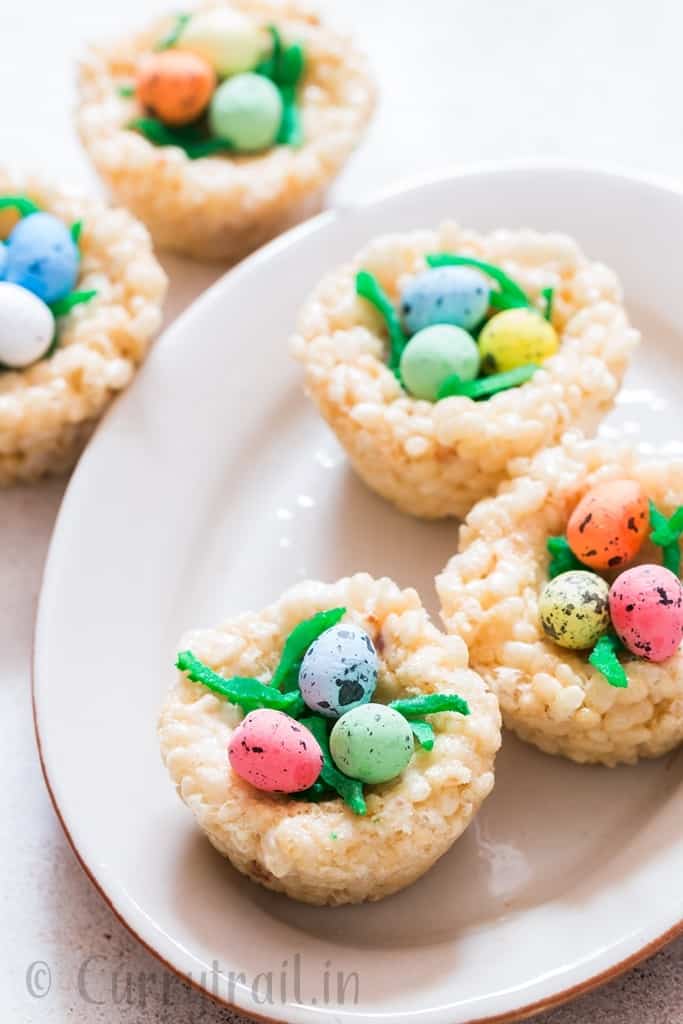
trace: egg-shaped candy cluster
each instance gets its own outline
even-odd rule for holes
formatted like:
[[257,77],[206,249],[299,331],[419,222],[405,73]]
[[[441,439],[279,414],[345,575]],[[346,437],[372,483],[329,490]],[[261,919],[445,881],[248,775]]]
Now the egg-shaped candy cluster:
[[401,774],[412,756],[414,743],[411,725],[401,713],[387,706],[370,702],[375,690],[378,671],[378,656],[371,638],[364,630],[350,623],[338,622],[320,633],[305,649],[298,672],[298,685],[302,700],[315,717],[307,719],[311,727],[280,710],[263,708],[249,712],[234,732],[228,750],[229,762],[235,773],[258,789],[268,792],[295,793],[309,789],[319,779],[324,761],[320,744],[311,730],[321,725],[321,736],[327,737],[330,720],[335,722],[328,739],[330,760],[344,776],[361,783],[385,782]]
[[227,754],[231,771],[255,788],[265,793],[299,794],[299,799],[318,802],[339,797],[354,815],[368,813],[363,786],[385,783],[399,777],[411,760],[416,744],[431,752],[437,739],[429,716],[450,711],[469,716],[469,704],[455,693],[431,692],[398,699],[387,705],[372,701],[378,679],[379,659],[370,634],[355,624],[341,621],[346,613],[345,606],[323,610],[298,623],[285,639],[279,660],[268,684],[250,676],[222,677],[188,650],[179,653],[176,664],[190,679],[243,709],[246,715],[230,735]]
[[[79,277],[80,255],[71,230],[56,216],[39,210],[27,197],[1,197],[0,203],[3,207],[14,207],[25,214],[14,226],[5,242],[0,244],[0,366],[11,369],[22,369],[45,356],[52,346],[56,333],[55,311],[59,311],[59,304],[69,296]],[[78,301],[91,297],[93,293],[81,293]]]
[[[363,270],[356,280],[357,293],[374,304],[385,318],[391,342],[390,363],[405,388],[413,397],[433,402],[454,394],[477,399],[488,398],[499,391],[518,386],[528,380],[540,365],[558,351],[559,339],[554,327],[531,302],[522,289],[499,268],[470,257],[437,254],[427,257],[428,267],[405,282],[400,293],[398,313],[392,309],[391,302],[374,276]],[[493,289],[490,278],[500,286]],[[549,313],[550,296],[545,295]]]
[[234,8],[219,7],[182,16],[156,52],[144,55],[139,63],[134,91],[137,99],[149,116],[130,123],[155,143],[180,145],[191,158],[225,150],[246,153],[256,153],[272,147],[279,138],[285,112],[285,94],[290,112],[293,106],[295,87],[303,71],[303,52],[299,46],[285,48],[275,28],[269,32],[256,21]]
[[[650,531],[650,511],[648,498],[640,484],[633,479],[605,481],[591,488],[577,504],[568,521],[567,543],[577,565],[601,571],[620,571],[611,584],[597,573],[579,568],[558,575],[544,587],[539,603],[541,623],[545,634],[560,646],[580,650],[592,647],[612,630],[623,646],[635,657],[654,662],[664,661],[678,649],[683,639],[683,588],[677,575],[664,566],[649,563],[625,568],[640,552]],[[593,664],[602,665],[599,657]]]

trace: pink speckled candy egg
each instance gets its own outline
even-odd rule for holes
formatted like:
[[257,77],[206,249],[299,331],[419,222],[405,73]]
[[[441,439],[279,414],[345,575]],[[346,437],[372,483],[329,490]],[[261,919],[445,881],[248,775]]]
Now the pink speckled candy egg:
[[311,732],[297,721],[280,711],[269,709],[258,709],[247,714],[232,735],[228,749],[229,762],[236,774],[256,788],[268,792],[294,793],[307,789],[316,781],[321,771],[323,759],[319,744]]
[[611,586],[609,594],[609,608],[613,625],[619,637],[630,652],[637,656],[653,662],[662,662],[674,653],[683,639],[683,588],[678,578],[670,570],[658,565],[648,564],[634,567],[620,574]]

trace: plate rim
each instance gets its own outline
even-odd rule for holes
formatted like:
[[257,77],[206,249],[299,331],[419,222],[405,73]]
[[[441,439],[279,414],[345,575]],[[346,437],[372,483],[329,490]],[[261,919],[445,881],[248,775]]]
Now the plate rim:
[[[192,317],[199,306],[209,305],[228,279],[239,278],[243,272],[269,260],[271,256],[296,244],[299,239],[318,232],[335,223],[346,213],[354,213],[392,201],[403,195],[431,187],[442,187],[457,180],[487,175],[546,172],[621,180],[629,184],[655,190],[683,200],[683,184],[671,176],[633,170],[618,164],[549,158],[486,160],[451,167],[447,165],[431,173],[400,178],[362,198],[337,204],[291,228],[255,251],[223,274],[193,299],[168,327],[164,327],[154,342],[155,347],[163,337],[182,333],[186,319]],[[47,583],[55,556],[56,541],[69,499],[88,459],[82,457],[68,480],[54,524],[41,573],[31,644],[30,671],[31,713],[40,769],[51,804],[64,835],[81,869],[120,924],[162,966],[216,1005],[263,1024],[285,1024],[286,1016],[273,1017],[243,1007],[206,988],[176,965],[142,936],[98,880],[82,854],[65,820],[54,790],[44,752],[39,721],[37,671],[38,643]],[[542,998],[502,1012],[469,1018],[463,1024],[510,1024],[569,1002],[602,986],[647,959],[683,933],[682,916],[665,930],[622,959],[576,983]],[[93,447],[123,396],[118,396],[97,425],[86,449]]]

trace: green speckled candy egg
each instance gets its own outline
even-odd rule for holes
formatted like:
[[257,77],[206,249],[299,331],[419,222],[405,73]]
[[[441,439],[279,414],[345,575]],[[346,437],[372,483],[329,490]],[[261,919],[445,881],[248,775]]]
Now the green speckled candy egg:
[[387,706],[375,702],[359,706],[342,716],[336,723],[330,735],[330,752],[336,765],[344,774],[369,784],[386,782],[400,775],[411,759],[414,748],[412,730],[407,720],[401,714]]
[[228,79],[215,90],[209,109],[209,122],[212,133],[219,138],[230,141],[239,152],[254,152],[271,147],[275,142],[282,117],[283,107],[281,96],[275,85],[263,76],[246,72]]
[[406,388],[414,397],[436,402],[440,387],[448,377],[455,374],[464,382],[476,378],[479,368],[479,351],[473,338],[462,328],[448,324],[435,324],[422,329],[411,338],[403,352],[400,363],[400,372]]
[[609,588],[607,582],[592,572],[573,570],[559,575],[546,584],[540,596],[539,609],[542,627],[546,635],[558,645],[570,649],[583,650],[592,647],[607,630],[610,622],[608,600]]

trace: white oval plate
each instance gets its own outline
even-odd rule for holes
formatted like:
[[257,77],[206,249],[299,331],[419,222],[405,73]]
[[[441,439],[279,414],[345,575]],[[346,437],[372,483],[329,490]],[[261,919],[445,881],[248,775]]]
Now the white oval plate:
[[315,219],[271,244],[223,278],[168,330],[127,395],[116,404],[84,456],[68,489],[49,552],[34,647],[36,720],[46,778],[69,838],[89,875],[130,930],[173,969],[249,1014],[295,1023],[328,1018],[338,1024],[385,1020],[446,1024],[524,1013],[560,1001],[626,966],[672,934],[683,917],[682,761],[675,758],[612,771],[550,759],[506,737],[498,765],[496,790],[464,838],[418,885],[378,905],[328,910],[300,906],[243,880],[201,837],[160,763],[154,726],[182,631],[266,603],[303,576],[330,579],[361,569],[415,585],[434,609],[433,577],[455,548],[456,529],[453,523],[427,524],[404,517],[366,490],[352,475],[332,437],[302,395],[299,369],[289,361],[286,342],[302,299],[320,276],[378,233],[433,225],[448,216],[484,230],[503,225],[567,231],[620,272],[635,320],[645,333],[642,348],[606,433],[631,435],[635,443],[668,442],[680,426],[683,295],[680,279],[683,200],[673,189],[604,172],[540,167],[467,172]]

